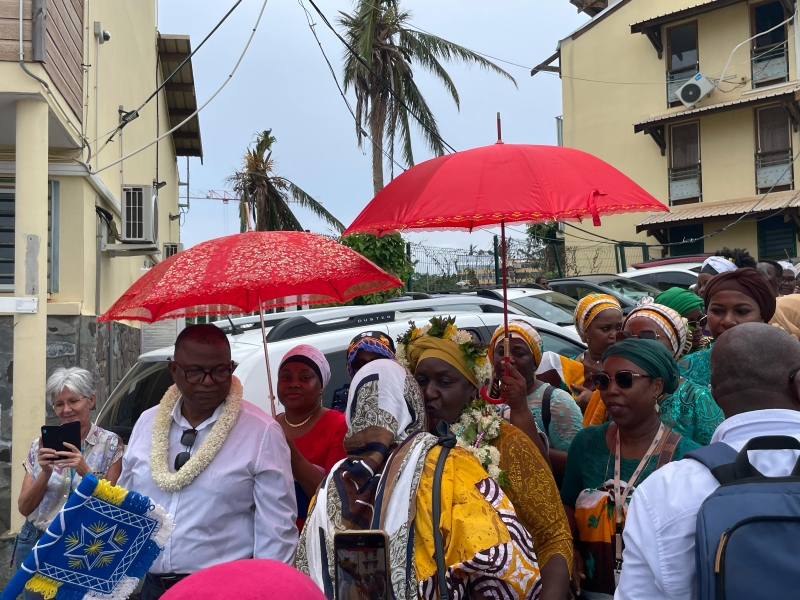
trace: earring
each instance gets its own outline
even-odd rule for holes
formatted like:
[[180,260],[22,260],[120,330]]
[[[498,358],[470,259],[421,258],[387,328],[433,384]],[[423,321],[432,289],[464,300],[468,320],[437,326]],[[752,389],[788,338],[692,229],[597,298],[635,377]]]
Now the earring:
[[655,411],[656,413],[660,413],[660,405],[658,399],[659,398],[655,398]]

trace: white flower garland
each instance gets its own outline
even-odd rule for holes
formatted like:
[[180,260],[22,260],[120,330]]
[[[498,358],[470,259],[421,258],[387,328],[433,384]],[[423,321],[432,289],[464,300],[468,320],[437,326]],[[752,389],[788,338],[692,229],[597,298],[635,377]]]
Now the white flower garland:
[[507,472],[501,470],[499,465],[501,456],[499,450],[489,443],[500,435],[501,418],[494,409],[481,400],[479,400],[469,405],[461,414],[458,421],[450,426],[451,431],[457,436],[457,446],[469,451],[481,464],[490,476],[501,486],[508,486]]
[[189,460],[179,471],[172,473],[168,465],[169,437],[172,421],[172,412],[181,395],[176,385],[172,385],[167,391],[161,401],[154,420],[151,442],[150,463],[152,478],[158,487],[165,491],[175,493],[191,483],[197,476],[205,470],[220,450],[237,419],[241,408],[243,389],[238,377],[233,376],[230,392],[225,401],[221,413],[206,438]]

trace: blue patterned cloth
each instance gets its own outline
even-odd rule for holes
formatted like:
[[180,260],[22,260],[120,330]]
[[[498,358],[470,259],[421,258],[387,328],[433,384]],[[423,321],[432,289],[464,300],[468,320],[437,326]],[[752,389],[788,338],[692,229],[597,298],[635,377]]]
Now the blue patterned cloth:
[[153,505],[149,498],[111,485],[90,474],[83,478],[80,484],[50,525],[0,596],[0,600],[13,600],[24,589],[57,600],[80,600],[87,595],[107,597],[111,600],[127,598],[158,556],[171,532],[171,520],[158,505]]
[[358,335],[350,342],[347,353],[347,368],[349,376],[353,378],[355,374],[352,364],[359,350],[363,350],[379,354],[391,360],[396,358],[394,345],[390,337],[383,333],[378,331],[366,331]]

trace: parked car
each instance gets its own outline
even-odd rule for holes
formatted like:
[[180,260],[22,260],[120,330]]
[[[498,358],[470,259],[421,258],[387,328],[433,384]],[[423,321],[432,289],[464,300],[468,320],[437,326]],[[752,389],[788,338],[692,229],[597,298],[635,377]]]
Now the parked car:
[[660,289],[614,274],[596,274],[557,279],[547,282],[554,290],[570,297],[577,301],[591,293],[603,293],[617,297],[626,315],[634,307],[641,298],[647,295],[654,297],[660,293]]
[[[455,312],[503,312],[502,298],[494,295],[477,297],[468,295],[451,297],[434,296],[426,293],[414,293],[409,295],[389,300],[389,304],[404,303],[403,307],[396,310],[412,310],[416,312],[424,311],[447,310]],[[223,319],[212,323],[228,334],[237,335],[253,329],[260,329],[260,319],[258,315]],[[265,326],[270,327],[286,319],[306,314],[310,311],[316,313],[347,308],[358,311],[360,307],[353,306],[349,307],[340,307],[312,308],[301,310],[290,309],[284,312],[264,314]],[[539,317],[516,307],[512,307],[511,313]],[[424,300],[415,304],[406,304],[415,300]]]
[[666,257],[650,259],[646,261],[629,265],[634,269],[640,269],[659,266],[670,266],[682,268],[689,264],[693,264],[697,263],[701,264],[712,254],[706,253],[704,254]]
[[[459,327],[469,331],[482,341],[488,342],[496,328],[503,323],[502,304],[495,300],[483,299],[486,310],[474,310],[476,303],[464,303],[462,298],[438,298],[436,303],[448,305],[439,310],[430,310],[430,300],[290,312],[291,317],[268,324],[268,352],[274,383],[282,357],[296,345],[305,343],[314,345],[324,353],[331,366],[331,380],[325,390],[323,399],[326,406],[330,406],[334,392],[350,381],[345,366],[347,348],[351,339],[359,332],[370,329],[382,331],[395,338],[406,330],[411,319],[420,323],[434,316],[456,316]],[[114,390],[98,416],[98,425],[120,435],[126,443],[136,421],[143,411],[156,405],[173,381],[167,365],[174,352],[174,346],[143,354]],[[244,386],[244,398],[266,411],[270,412],[265,362],[260,326],[236,335],[229,335],[236,375]],[[569,356],[575,356],[584,350],[585,346],[574,331],[528,316],[512,312],[514,318],[526,320],[539,330],[546,349]],[[458,310],[459,305],[468,310]]]
[[[554,324],[566,327],[573,327],[573,317],[577,302],[569,297],[534,284],[528,285],[515,285],[508,288],[508,305],[526,315],[548,321]],[[502,302],[503,298],[502,286],[492,286],[487,288],[475,289],[464,289],[427,293],[413,293],[406,299],[415,298],[471,298],[478,302],[483,298],[498,300]]]
[[631,279],[640,283],[645,284],[663,291],[673,287],[679,287],[688,289],[697,283],[697,279],[702,263],[682,263],[678,265],[669,265],[649,267],[640,269],[632,269],[618,275]]

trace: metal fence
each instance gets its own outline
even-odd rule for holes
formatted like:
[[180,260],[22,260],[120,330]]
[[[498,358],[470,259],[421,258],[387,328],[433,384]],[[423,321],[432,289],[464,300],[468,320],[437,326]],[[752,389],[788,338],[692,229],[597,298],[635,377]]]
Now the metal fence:
[[[545,243],[532,239],[507,239],[507,260],[508,280],[510,284],[529,283],[541,276],[553,278],[595,273],[615,273],[625,271],[632,264],[649,259],[647,248],[643,245],[600,244],[587,246],[568,246]],[[414,272],[408,283],[409,291],[426,292],[492,285],[499,285],[501,281],[501,261],[499,244],[496,240],[490,248],[450,248],[411,243],[407,244],[408,256],[414,267]]]

